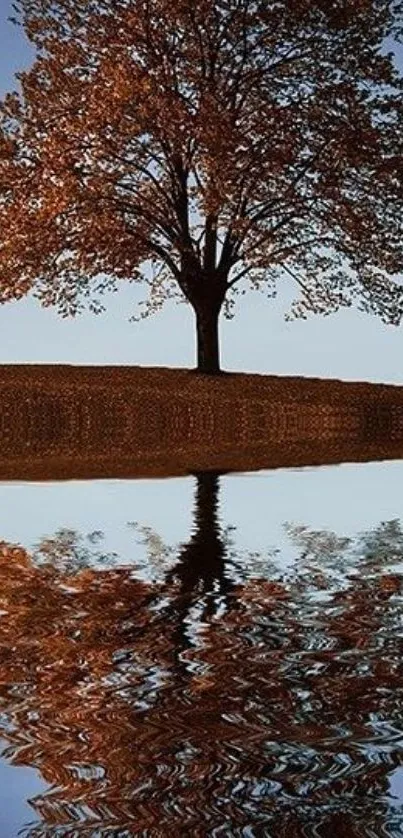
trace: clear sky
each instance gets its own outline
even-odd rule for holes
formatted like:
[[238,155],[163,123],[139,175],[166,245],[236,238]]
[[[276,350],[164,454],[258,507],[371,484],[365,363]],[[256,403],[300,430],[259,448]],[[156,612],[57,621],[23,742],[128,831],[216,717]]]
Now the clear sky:
[[[280,285],[277,300],[267,300],[263,294],[254,291],[242,298],[234,320],[221,322],[223,368],[227,369],[286,375],[300,375],[403,383],[403,327],[386,326],[374,317],[349,310],[324,318],[311,316],[307,321],[284,322],[284,313],[294,295],[293,287],[288,280]],[[98,316],[87,314],[73,320],[63,321],[54,310],[42,309],[37,302],[31,299],[0,306],[0,363],[49,362],[61,363],[190,366],[194,366],[194,339],[193,314],[187,305],[167,305],[163,312],[140,323],[128,323],[128,317],[136,311],[136,301],[143,297],[139,289],[122,285],[121,290],[110,298],[107,313]],[[0,96],[15,86],[14,73],[30,63],[33,56],[21,30],[8,23],[7,18],[11,11],[10,0],[0,0]]]

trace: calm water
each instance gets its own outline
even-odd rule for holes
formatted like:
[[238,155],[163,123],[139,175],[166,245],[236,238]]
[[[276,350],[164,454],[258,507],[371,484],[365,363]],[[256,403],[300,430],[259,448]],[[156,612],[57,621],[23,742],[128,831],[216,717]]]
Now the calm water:
[[133,836],[320,836],[403,836],[403,512],[401,500],[403,461],[236,475],[199,474],[191,478],[161,481],[111,481],[0,485],[0,738],[0,836],[78,836],[129,838]]

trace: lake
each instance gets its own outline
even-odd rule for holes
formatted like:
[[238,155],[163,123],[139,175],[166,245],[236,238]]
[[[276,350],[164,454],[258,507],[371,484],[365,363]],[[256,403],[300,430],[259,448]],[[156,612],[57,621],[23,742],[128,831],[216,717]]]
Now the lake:
[[0,835],[6,838],[172,836],[324,836],[403,836],[403,512],[401,498],[403,461],[376,462],[234,474],[201,472],[187,478],[0,483],[0,557],[2,581],[0,597]]

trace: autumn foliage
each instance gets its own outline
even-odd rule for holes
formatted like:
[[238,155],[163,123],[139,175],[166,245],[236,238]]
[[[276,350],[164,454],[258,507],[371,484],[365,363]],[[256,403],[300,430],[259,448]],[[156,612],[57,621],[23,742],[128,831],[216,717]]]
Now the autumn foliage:
[[278,280],[290,276],[299,288],[292,312],[303,317],[310,311],[326,314],[353,303],[393,324],[399,323],[403,309],[403,290],[396,277],[403,268],[401,225],[403,206],[401,167],[403,139],[402,81],[386,45],[398,37],[402,22],[402,3],[395,0],[279,0],[265,3],[244,0],[18,0],[18,17],[38,52],[33,68],[20,75],[21,92],[8,95],[0,108],[0,299],[7,302],[33,291],[44,305],[55,305],[63,315],[75,314],[87,303],[95,311],[102,309],[100,294],[122,280],[148,282],[149,296],[144,313],[158,309],[169,296],[187,300],[196,316],[199,370],[216,373],[219,368],[218,318],[222,307],[230,315],[235,293],[260,286],[273,296]]

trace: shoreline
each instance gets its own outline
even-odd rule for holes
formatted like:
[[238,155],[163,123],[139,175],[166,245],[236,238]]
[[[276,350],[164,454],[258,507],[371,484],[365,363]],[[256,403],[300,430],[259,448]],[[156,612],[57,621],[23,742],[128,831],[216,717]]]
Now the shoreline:
[[262,469],[403,458],[403,385],[240,373],[228,373],[215,377],[201,376],[192,370],[158,367],[136,367],[17,364],[0,366],[0,480],[25,480],[126,478],[181,475],[202,471],[251,471]]

